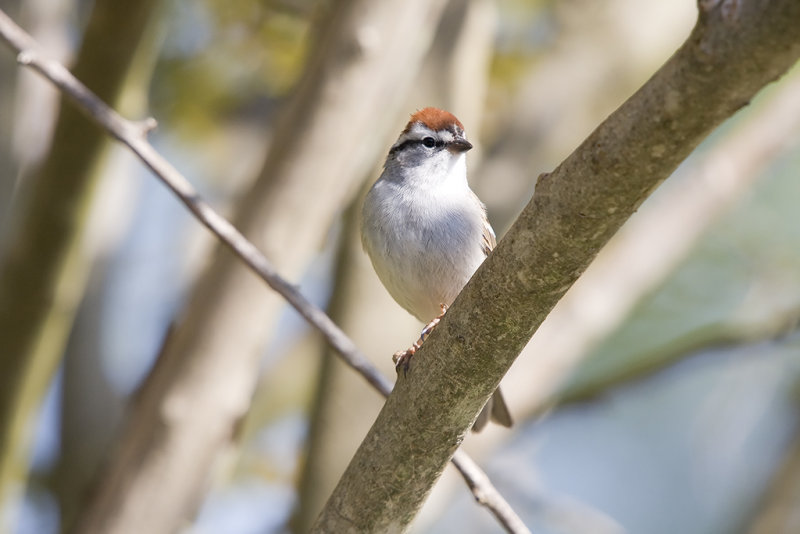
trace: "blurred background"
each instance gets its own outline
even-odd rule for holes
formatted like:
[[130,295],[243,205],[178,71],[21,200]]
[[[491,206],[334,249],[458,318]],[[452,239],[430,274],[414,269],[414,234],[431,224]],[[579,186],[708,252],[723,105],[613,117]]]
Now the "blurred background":
[[[688,36],[696,18],[695,2],[646,0],[456,0],[414,3],[319,0],[175,0],[120,3],[110,0],[0,0],[0,7],[98,94],[131,119],[157,118],[159,127],[149,138],[215,208],[231,218],[305,295],[324,308],[387,376],[393,376],[391,354],[415,341],[421,325],[390,299],[361,249],[357,228],[360,197],[379,174],[383,158],[412,111],[430,104],[459,116],[476,148],[468,158],[470,178],[500,238],[534,193],[536,177],[558,165],[599,123],[648,79]],[[178,530],[191,534],[301,532],[308,529],[381,407],[382,397],[337,360],[304,321],[228,255],[141,164],[60,100],[51,86],[16,64],[13,51],[0,51],[0,306],[0,498],[1,532],[40,534],[55,533],[78,518],[137,392],[158,358],[175,363],[159,383],[183,383],[203,364],[209,376],[194,384],[198,412],[225,401],[228,387],[250,405],[225,421],[229,440],[207,440],[212,464],[197,466],[203,481]],[[538,533],[770,533],[800,532],[800,444],[797,421],[800,386],[800,179],[800,122],[796,120],[800,77],[796,68],[710,136],[630,220],[548,318],[502,383],[517,425],[467,436],[465,446],[532,530]],[[503,532],[449,466],[412,527],[413,532]]]

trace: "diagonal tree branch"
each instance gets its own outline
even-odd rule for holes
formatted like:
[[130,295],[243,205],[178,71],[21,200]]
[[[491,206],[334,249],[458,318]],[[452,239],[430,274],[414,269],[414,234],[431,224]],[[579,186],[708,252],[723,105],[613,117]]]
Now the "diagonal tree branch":
[[14,49],[18,51],[18,62],[35,70],[51,81],[69,97],[80,109],[118,141],[130,148],[145,165],[170,189],[195,217],[236,254],[248,266],[273,289],[279,293],[325,336],[327,340],[339,353],[347,356],[348,363],[361,374],[377,389],[386,396],[392,391],[392,384],[376,370],[369,361],[323,311],[314,305],[287,281],[280,277],[266,257],[229,222],[204,201],[186,178],[155,150],[146,138],[147,133],[157,126],[153,118],[138,122],[128,121],[107,106],[69,72],[64,66],[41,55],[34,41],[0,10],[0,36]]
[[[549,315],[526,348],[514,372],[503,384],[511,393],[516,389],[530,392],[516,409],[529,414],[541,413],[558,405],[605,391],[606,387],[638,377],[644,372],[653,372],[691,352],[686,342],[679,342],[680,348],[643,356],[632,367],[629,362],[611,372],[587,381],[568,377],[574,358],[579,359],[620,324],[643,295],[653,290],[674,270],[711,226],[765,175],[764,170],[778,157],[790,150],[800,131],[800,72],[794,69],[757,109],[753,110],[694,164],[680,184],[668,184],[648,206],[637,214],[635,224],[628,225],[619,231]],[[703,328],[689,337],[696,345],[699,333],[703,343],[720,337],[732,342],[768,336],[778,324],[789,324],[795,311],[776,310],[772,316],[752,323],[726,324]],[[546,354],[547,366],[541,360],[528,361],[524,354]],[[537,364],[537,373],[531,378],[531,368]]]
[[[279,275],[266,257],[231,224],[204,201],[186,178],[155,150],[146,139],[147,133],[155,127],[155,121],[150,119],[137,123],[126,120],[102,102],[61,64],[42,55],[37,44],[0,9],[0,38],[18,53],[18,61],[38,72],[52,82],[98,125],[116,139],[131,149],[139,158],[178,198],[192,213],[257,275],[285,299],[312,325],[317,328],[347,364],[360,374],[385,397],[392,392],[392,383],[382,375],[328,316]],[[515,512],[499,493],[486,475],[466,453],[462,452],[451,460],[462,475],[478,501],[489,509],[508,532],[517,533],[529,532]]]
[[800,4],[795,0],[701,0],[697,24],[688,39],[669,61],[636,93],[590,135],[553,173],[540,176],[533,198],[508,233],[472,279],[417,356],[407,379],[401,378],[316,522],[314,532],[362,531],[371,532],[405,530],[486,400],[545,317],[605,244],[640,204],[714,128],[747,103],[759,89],[782,75],[800,57]]

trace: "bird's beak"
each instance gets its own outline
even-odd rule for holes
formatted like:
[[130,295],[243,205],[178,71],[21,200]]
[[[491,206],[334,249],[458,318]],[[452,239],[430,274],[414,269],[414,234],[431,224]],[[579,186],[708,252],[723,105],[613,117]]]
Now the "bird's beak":
[[462,153],[468,151],[474,146],[462,136],[457,136],[455,139],[447,144],[447,147],[450,152],[457,153]]

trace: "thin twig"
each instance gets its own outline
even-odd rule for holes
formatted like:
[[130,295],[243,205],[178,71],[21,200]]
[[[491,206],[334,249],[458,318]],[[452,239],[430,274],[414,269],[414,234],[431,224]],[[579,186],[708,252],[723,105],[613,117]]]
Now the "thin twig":
[[[285,299],[313,326],[319,330],[329,344],[351,368],[360,374],[384,396],[389,396],[393,387],[392,383],[378,371],[347,335],[319,308],[312,303],[291,284],[280,276],[266,257],[240,232],[226,219],[217,213],[197,192],[191,184],[182,174],[157,152],[147,139],[147,133],[157,126],[153,118],[137,122],[129,121],[108,106],[58,62],[43,56],[36,41],[0,9],[0,37],[18,54],[17,61],[41,74],[71,99],[81,111],[113,137],[126,146],[165,184],[194,215],[256,274]],[[458,450],[452,460],[479,503],[486,507],[510,533],[530,533],[522,521],[492,484],[488,477],[466,453]]]
[[464,450],[457,450],[451,460],[466,482],[478,503],[486,507],[495,517],[507,532],[514,533],[531,533],[526,526],[510,505],[496,489],[488,476]]

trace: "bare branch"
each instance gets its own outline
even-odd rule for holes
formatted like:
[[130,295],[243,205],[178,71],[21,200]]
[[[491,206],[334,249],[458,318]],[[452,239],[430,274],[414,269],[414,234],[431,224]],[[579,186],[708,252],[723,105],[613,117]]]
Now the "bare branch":
[[758,90],[784,73],[800,56],[796,29],[800,23],[800,4],[794,0],[777,0],[767,3],[757,0],[702,2],[698,22],[689,38],[670,60],[634,95],[592,133],[587,140],[552,173],[539,178],[534,197],[495,250],[477,272],[422,349],[406,379],[400,380],[315,524],[315,532],[358,531],[404,531],[484,404],[541,322],[599,251],[642,202],[715,127],[747,103]]
[[[230,223],[202,199],[187,179],[154,149],[145,136],[156,124],[153,118],[138,122],[128,121],[106,105],[59,63],[43,56],[35,42],[4,13],[0,10],[0,36],[10,47],[18,52],[18,62],[35,70],[52,82],[95,122],[116,139],[131,149],[138,157],[179,199],[195,216],[204,225],[241,259],[249,268],[292,305],[303,317],[321,333],[347,364],[360,374],[384,396],[391,394],[393,385],[371,363],[329,317],[277,273],[267,258]],[[520,519],[491,483],[487,476],[464,452],[452,460],[479,502],[488,508],[508,532],[517,533],[529,532]]]
[[[706,351],[737,347],[782,339],[800,329],[800,307],[777,310],[769,317],[753,323],[717,325],[703,327],[687,333],[683,338],[671,340],[668,346],[656,348],[643,356],[641,362],[636,362],[599,378],[570,387],[552,399],[559,407],[567,404],[585,402],[604,394],[614,389],[648,377],[685,358]],[[535,403],[533,413],[541,414],[552,408],[551,404]]]
[[529,530],[517,515],[507,501],[505,501],[496,489],[489,478],[463,450],[456,450],[451,460],[469,486],[476,500],[490,511],[505,529],[508,533],[526,533],[531,534]]
[[0,10],[0,35],[7,44],[19,52],[18,59],[22,65],[29,66],[52,82],[95,122],[117,140],[131,149],[137,156],[178,198],[195,216],[204,225],[238,256],[251,269],[274,290],[284,297],[305,318],[323,334],[330,345],[346,359],[347,363],[361,374],[385,396],[392,391],[392,384],[375,369],[370,362],[322,310],[315,306],[293,286],[277,274],[268,259],[230,223],[203,200],[188,180],[174,167],[156,151],[146,138],[146,132],[154,128],[155,120],[151,118],[139,123],[127,120],[106,105],[57,61],[49,60],[41,54],[32,39]]

